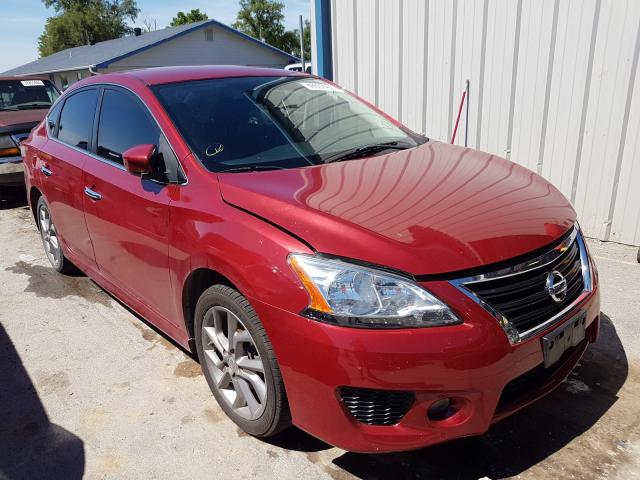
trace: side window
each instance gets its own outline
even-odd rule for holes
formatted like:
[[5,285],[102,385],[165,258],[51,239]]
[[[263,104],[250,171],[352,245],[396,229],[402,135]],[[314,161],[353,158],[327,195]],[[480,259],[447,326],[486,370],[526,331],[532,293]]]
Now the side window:
[[160,134],[159,129],[137,102],[127,94],[114,90],[108,89],[104,92],[98,127],[98,135],[97,154],[101,157],[116,163],[123,164],[122,153],[131,147],[142,144],[153,144],[158,146]]
[[51,137],[57,137],[57,128],[59,121],[60,113],[62,106],[64,102],[61,101],[54,107],[48,112],[47,119],[48,132]]
[[105,89],[100,112],[98,127],[97,153],[100,157],[119,164],[123,164],[122,154],[129,148],[142,144],[151,144],[156,145],[158,153],[157,161],[158,173],[156,180],[181,183],[185,180],[177,160],[166,139],[155,122],[147,113],[142,105],[128,94],[112,89]]
[[97,96],[97,89],[92,89],[79,92],[68,97],[65,101],[60,117],[58,127],[58,139],[63,142],[76,147],[87,150],[91,136]]

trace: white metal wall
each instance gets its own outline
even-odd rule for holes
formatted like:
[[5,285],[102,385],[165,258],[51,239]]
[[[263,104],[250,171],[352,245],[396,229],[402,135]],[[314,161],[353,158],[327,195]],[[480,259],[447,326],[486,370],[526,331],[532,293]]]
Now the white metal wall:
[[[450,138],[465,80],[470,79],[469,146],[507,157],[549,178],[574,204],[587,235],[640,246],[640,75],[637,71],[640,48],[640,0],[331,0],[334,81],[373,102],[415,130],[444,141]],[[456,143],[463,144],[466,124],[463,113]]]

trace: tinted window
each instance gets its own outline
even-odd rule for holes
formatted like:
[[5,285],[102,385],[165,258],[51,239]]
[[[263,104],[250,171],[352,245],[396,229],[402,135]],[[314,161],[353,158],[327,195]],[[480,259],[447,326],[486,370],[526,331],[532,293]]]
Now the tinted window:
[[87,150],[90,141],[97,97],[97,90],[93,89],[79,92],[68,97],[65,101],[60,117],[58,129],[58,139],[70,145]]
[[122,164],[122,153],[132,147],[142,144],[152,144],[158,146],[160,133],[159,129],[137,101],[125,93],[109,89],[104,92],[98,128],[98,155],[108,160]]
[[60,112],[63,104],[62,100],[53,108],[48,112],[47,118],[49,133],[52,136],[57,136],[56,128],[58,124],[59,120]]
[[317,79],[294,77],[246,77],[242,78],[226,78],[161,85],[152,87],[174,122],[196,155],[209,170],[216,171],[240,171],[250,168],[291,168],[336,161],[348,154],[358,154],[364,146],[370,152],[374,145],[377,149],[374,153],[381,153],[393,149],[411,148],[427,140],[399,127],[342,89]]

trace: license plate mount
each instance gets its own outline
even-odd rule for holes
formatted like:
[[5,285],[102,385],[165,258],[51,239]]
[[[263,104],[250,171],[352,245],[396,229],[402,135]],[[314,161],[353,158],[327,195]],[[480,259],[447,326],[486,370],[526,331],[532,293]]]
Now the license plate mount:
[[586,312],[581,312],[570,320],[564,323],[558,328],[543,337],[542,342],[545,369],[548,368],[558,361],[568,349],[576,346],[584,340],[586,332]]

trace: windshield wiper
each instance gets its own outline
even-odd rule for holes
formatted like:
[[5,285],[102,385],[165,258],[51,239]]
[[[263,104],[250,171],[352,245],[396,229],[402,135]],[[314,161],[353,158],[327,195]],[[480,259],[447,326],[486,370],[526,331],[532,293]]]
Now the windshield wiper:
[[218,173],[245,172],[259,171],[263,171],[279,169],[285,169],[282,167],[270,165],[249,165],[247,166],[243,166],[233,167],[226,169],[218,171]]
[[16,107],[0,107],[0,111],[17,111],[20,110]]
[[25,103],[16,105],[16,109],[20,110],[27,109],[39,109],[50,108],[51,104],[50,103],[42,102],[35,102],[33,103]]
[[376,144],[373,144],[355,148],[346,152],[333,157],[328,158],[324,163],[331,163],[360,157],[390,149],[404,150],[405,149],[412,148],[412,145],[406,144],[401,144],[395,141]]

